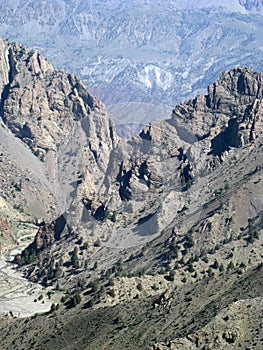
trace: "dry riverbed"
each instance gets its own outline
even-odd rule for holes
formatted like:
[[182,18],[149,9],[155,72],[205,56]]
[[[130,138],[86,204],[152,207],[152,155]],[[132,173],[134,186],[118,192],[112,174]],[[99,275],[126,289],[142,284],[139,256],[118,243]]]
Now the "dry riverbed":
[[23,247],[19,246],[19,250],[16,248],[8,251],[7,253],[0,255],[0,310],[0,314],[8,314],[19,317],[26,317],[34,315],[36,313],[40,313],[49,311],[53,300],[48,298],[47,294],[47,290],[38,284],[29,282],[28,280],[24,278],[20,272],[15,269],[14,265],[10,262],[13,258]]

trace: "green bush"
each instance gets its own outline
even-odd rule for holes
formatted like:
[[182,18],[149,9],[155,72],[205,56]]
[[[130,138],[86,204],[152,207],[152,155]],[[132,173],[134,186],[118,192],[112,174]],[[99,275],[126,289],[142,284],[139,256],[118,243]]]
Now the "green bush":
[[69,308],[75,307],[77,305],[81,302],[81,297],[79,293],[76,293],[75,295],[70,298],[68,305]]
[[142,284],[140,282],[137,286],[137,289],[140,291],[144,290],[143,289]]

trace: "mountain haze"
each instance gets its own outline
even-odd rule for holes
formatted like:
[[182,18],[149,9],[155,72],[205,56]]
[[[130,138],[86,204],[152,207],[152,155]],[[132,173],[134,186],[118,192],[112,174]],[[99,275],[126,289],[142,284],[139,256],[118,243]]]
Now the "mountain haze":
[[[262,1],[156,1],[137,1],[65,1],[61,0],[43,1],[26,1],[0,1],[0,32],[2,36],[20,42],[45,54],[57,67],[74,73],[80,76],[87,87],[107,105],[114,107],[114,118],[121,124],[129,115],[129,122],[148,122],[143,108],[139,114],[129,113],[131,102],[141,102],[162,107],[166,112],[165,116],[159,115],[153,106],[151,119],[169,118],[170,111],[176,103],[205,92],[204,87],[212,83],[221,72],[234,66],[248,66],[255,70],[262,71]],[[121,108],[113,106],[119,103],[127,103],[125,114]]]

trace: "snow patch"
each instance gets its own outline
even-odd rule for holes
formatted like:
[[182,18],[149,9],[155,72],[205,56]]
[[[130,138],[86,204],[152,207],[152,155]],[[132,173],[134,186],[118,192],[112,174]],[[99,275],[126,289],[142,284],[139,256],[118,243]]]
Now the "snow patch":
[[148,88],[152,88],[152,87],[156,86],[164,90],[166,90],[172,86],[173,80],[173,75],[165,70],[160,68],[160,67],[151,64],[146,66],[145,66],[143,70],[139,72],[138,73],[138,80]]

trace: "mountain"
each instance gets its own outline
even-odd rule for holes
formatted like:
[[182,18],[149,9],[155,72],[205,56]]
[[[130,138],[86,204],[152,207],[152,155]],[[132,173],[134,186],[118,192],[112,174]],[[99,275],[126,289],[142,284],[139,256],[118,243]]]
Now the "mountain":
[[[1,61],[1,100],[0,113],[2,121],[1,132],[1,160],[4,165],[1,170],[2,184],[2,198],[9,203],[13,203],[13,207],[38,220],[45,219],[50,219],[67,209],[76,188],[76,184],[81,181],[80,175],[85,173],[87,178],[92,170],[92,182],[98,182],[98,187],[105,170],[112,147],[116,137],[103,105],[100,101],[90,95],[80,80],[73,75],[58,71],[36,51],[28,52],[18,44],[6,42],[0,39]],[[82,157],[86,159],[85,171],[82,167]],[[101,151],[98,157],[95,156],[99,149]]]
[[[86,86],[108,106],[118,124],[123,124],[125,119],[137,123],[148,123],[149,116],[142,105],[139,113],[133,113],[133,103],[147,103],[151,109],[151,120],[170,117],[170,110],[178,103],[190,97],[205,93],[204,87],[212,83],[221,72],[234,66],[247,66],[258,71],[262,71],[262,1],[169,1],[145,1],[141,0],[123,1],[67,1],[63,0],[27,1],[0,1],[0,32],[2,36],[22,43],[45,54],[58,68],[72,72],[81,77]],[[158,110],[161,106],[166,114],[159,115]],[[123,115],[123,102],[126,110]]]
[[240,5],[241,5],[247,10],[256,13],[262,13],[263,6],[262,1],[258,0],[239,0]]
[[[5,288],[0,300],[0,307],[11,312],[0,317],[1,349],[103,349],[205,349],[262,348],[262,214],[263,210],[262,191],[263,74],[244,67],[237,67],[222,73],[216,81],[208,86],[207,93],[181,103],[174,108],[169,119],[152,122],[130,140],[118,138],[103,104],[89,93],[80,79],[73,75],[57,70],[36,51],[28,51],[21,45],[0,40],[1,110],[1,216],[0,225],[2,245],[10,249],[6,255],[9,260],[15,255],[12,267],[6,262],[0,277]],[[27,295],[26,303],[21,305],[21,292],[17,286],[21,281],[20,272],[31,284],[25,287]],[[12,284],[11,294],[7,292],[6,282]],[[22,223],[30,233],[24,234]],[[36,309],[45,313],[35,314]]]

